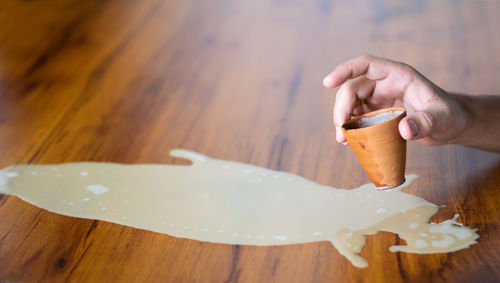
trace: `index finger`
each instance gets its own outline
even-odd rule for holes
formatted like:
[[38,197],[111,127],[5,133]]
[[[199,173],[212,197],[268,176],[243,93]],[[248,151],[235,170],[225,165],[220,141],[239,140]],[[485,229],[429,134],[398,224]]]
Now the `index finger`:
[[324,78],[323,83],[325,87],[330,88],[338,87],[346,81],[352,79],[363,76],[371,80],[381,80],[385,78],[389,75],[390,70],[394,68],[395,63],[391,61],[368,55],[363,55],[346,62],[338,66],[328,75]]

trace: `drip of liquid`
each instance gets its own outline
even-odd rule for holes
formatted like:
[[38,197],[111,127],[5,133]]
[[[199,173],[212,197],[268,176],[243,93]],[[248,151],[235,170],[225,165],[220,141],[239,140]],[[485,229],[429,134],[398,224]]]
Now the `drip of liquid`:
[[296,175],[235,162],[213,159],[194,152],[183,150],[172,150],[172,156],[190,159],[194,163],[189,166],[165,165],[130,165],[87,162],[50,165],[17,165],[0,170],[0,193],[15,195],[32,204],[52,212],[75,217],[103,220],[189,239],[219,243],[262,246],[293,244],[321,241],[331,241],[338,251],[358,267],[368,267],[367,261],[358,255],[365,242],[365,235],[385,231],[397,233],[408,245],[390,247],[392,252],[435,253],[450,252],[469,247],[479,237],[475,230],[465,227],[454,218],[440,223],[427,223],[438,210],[437,206],[421,198],[400,191],[416,179],[416,175],[408,175],[404,184],[397,188],[383,191],[376,190],[373,184],[367,184],[352,190],[339,189],[320,185]]

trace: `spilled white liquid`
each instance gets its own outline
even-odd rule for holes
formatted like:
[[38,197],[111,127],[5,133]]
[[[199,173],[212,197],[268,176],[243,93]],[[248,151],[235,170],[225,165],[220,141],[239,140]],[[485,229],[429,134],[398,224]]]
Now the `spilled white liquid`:
[[358,255],[365,243],[365,235],[384,231],[395,232],[408,243],[403,246],[393,246],[389,250],[419,253],[437,253],[454,251],[468,247],[479,237],[475,229],[470,229],[457,222],[457,217],[437,224],[427,222],[438,210],[437,206],[421,198],[400,191],[418,177],[410,174],[403,185],[395,189],[382,191],[376,190],[373,184],[364,185],[356,189],[346,190],[320,185],[293,174],[275,171],[242,163],[213,159],[194,152],[183,150],[172,150],[171,155],[191,160],[193,164],[189,166],[167,165],[127,165],[112,163],[81,162],[52,165],[17,165],[0,170],[0,193],[15,195],[32,204],[58,214],[91,219],[97,219],[185,238],[218,243],[265,246],[294,244],[329,240],[339,251],[357,267],[366,267],[369,263]]

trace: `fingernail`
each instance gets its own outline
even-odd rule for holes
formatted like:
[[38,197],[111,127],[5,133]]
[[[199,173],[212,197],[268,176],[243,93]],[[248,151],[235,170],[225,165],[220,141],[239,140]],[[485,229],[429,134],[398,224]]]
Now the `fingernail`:
[[408,124],[409,124],[412,135],[412,137],[413,137],[417,136],[419,131],[418,126],[415,122],[416,121],[410,120],[408,120]]
[[323,84],[326,88],[327,87],[331,84],[331,77],[332,76],[328,75],[323,79]]

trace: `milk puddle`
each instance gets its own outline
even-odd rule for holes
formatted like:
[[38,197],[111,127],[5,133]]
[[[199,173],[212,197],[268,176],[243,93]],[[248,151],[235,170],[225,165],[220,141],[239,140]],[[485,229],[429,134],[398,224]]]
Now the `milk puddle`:
[[358,255],[365,242],[365,235],[385,231],[396,233],[408,243],[404,246],[392,246],[389,250],[417,253],[438,253],[456,251],[470,246],[479,237],[475,229],[465,227],[454,218],[437,224],[427,222],[438,210],[437,206],[419,197],[400,191],[416,179],[417,175],[408,175],[404,184],[392,190],[378,191],[373,184],[367,184],[355,189],[347,190],[320,185],[293,174],[276,171],[241,163],[214,159],[191,151],[176,149],[171,152],[172,156],[189,159],[194,163],[189,166],[167,165],[127,165],[112,163],[85,162],[50,165],[16,165],[0,170],[0,193],[15,195],[28,202],[52,212],[75,217],[103,220],[120,224],[167,234],[178,237],[218,243],[265,246],[294,244],[329,240],[356,267],[366,267],[369,263]]

